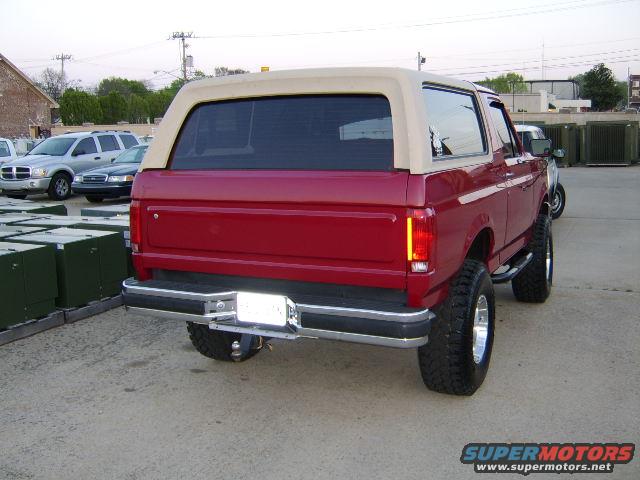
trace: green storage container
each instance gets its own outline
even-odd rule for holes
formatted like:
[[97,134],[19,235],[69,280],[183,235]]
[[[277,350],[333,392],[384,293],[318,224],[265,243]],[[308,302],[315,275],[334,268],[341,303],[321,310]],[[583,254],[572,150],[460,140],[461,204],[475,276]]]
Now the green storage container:
[[56,270],[55,249],[50,245],[37,245],[9,242],[0,242],[0,276],[3,280],[0,290],[0,329],[29,320],[46,316],[55,310],[55,301],[58,294]]
[[559,161],[562,164],[571,166],[578,162],[579,154],[579,141],[577,125],[575,124],[552,124],[540,126],[547,138],[552,140],[552,148],[556,149],[560,148],[565,150],[565,157]]
[[130,242],[130,236],[129,232],[130,224],[128,216],[118,216],[116,217],[81,217],[83,218],[82,222],[74,224],[69,228],[78,229],[76,228],[93,230],[114,231],[120,232],[123,236],[127,254],[127,269],[129,277],[135,276],[135,270],[132,262]]
[[62,204],[29,202],[28,204],[18,204],[0,205],[0,213],[27,213],[42,214],[63,215],[67,215],[67,208]]
[[628,122],[587,122],[586,129],[587,165],[628,165],[638,160],[638,122],[632,121]]
[[41,231],[46,230],[46,228],[40,227],[28,227],[16,225],[0,225],[0,239],[32,233]]
[[6,197],[0,197],[0,206],[5,205],[18,205],[31,204],[36,203],[29,200],[23,199],[14,199]]
[[[12,213],[0,213],[0,225],[8,225],[17,224],[26,221],[36,219],[47,219],[55,215],[47,214],[34,214]],[[59,218],[61,216],[55,216]]]
[[117,205],[112,205],[97,207],[85,208],[81,209],[81,215],[84,216],[110,217],[119,216],[124,216],[129,215],[129,204],[121,204]]
[[68,228],[60,228],[52,232],[57,232],[61,235],[81,235],[86,237],[95,239],[98,243],[98,250],[100,262],[100,284],[102,297],[106,297],[116,295],[121,293],[121,286],[124,279],[128,278],[127,259],[124,236],[121,232],[94,230],[90,229]]
[[59,295],[55,302],[57,306],[63,308],[71,308],[81,306],[100,299],[120,292],[120,283],[126,276],[126,264],[123,240],[121,234],[108,232],[73,230],[64,228],[10,238],[11,241],[55,246]]
[[51,229],[66,227],[70,227],[75,225],[80,224],[84,221],[92,219],[94,217],[70,216],[60,216],[52,215],[45,218],[38,218],[21,221],[15,225],[25,226],[44,227]]

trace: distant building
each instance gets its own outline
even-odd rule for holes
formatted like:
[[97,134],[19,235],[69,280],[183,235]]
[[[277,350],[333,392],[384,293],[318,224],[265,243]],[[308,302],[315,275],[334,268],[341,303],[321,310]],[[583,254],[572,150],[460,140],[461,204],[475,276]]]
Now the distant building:
[[559,99],[556,95],[543,90],[533,93],[516,93],[518,94],[504,93],[499,95],[509,110],[513,112],[542,113],[552,111],[557,111],[563,113],[575,113],[589,110],[591,107],[591,100],[575,99]]
[[629,80],[629,107],[639,109],[640,107],[640,75],[630,75]]
[[530,80],[522,82],[526,85],[528,93],[535,93],[543,90],[555,96],[556,100],[576,100],[580,99],[580,91],[578,83],[572,80]]
[[35,85],[33,81],[0,53],[0,137],[13,137],[28,136],[37,137],[50,131],[51,127],[52,109],[60,107],[53,99]]

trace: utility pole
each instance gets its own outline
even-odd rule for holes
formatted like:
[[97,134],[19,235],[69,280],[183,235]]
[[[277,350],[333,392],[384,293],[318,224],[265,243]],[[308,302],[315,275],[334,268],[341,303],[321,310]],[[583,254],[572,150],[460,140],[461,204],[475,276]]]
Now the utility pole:
[[544,80],[544,60],[545,48],[544,41],[543,39],[542,46],[541,67],[541,79]]
[[61,61],[61,77],[64,78],[64,64],[65,60],[70,60],[73,56],[69,54],[60,53],[62,54],[57,55],[52,59],[55,60]]
[[424,65],[426,61],[426,58],[421,55],[420,51],[418,51],[418,58],[417,56],[418,64],[418,71],[421,71],[422,67],[423,63]]
[[181,44],[181,63],[182,77],[185,82],[187,81],[187,60],[186,49],[190,46],[186,42],[187,38],[193,38],[193,32],[181,32],[173,32],[170,39],[178,39]]

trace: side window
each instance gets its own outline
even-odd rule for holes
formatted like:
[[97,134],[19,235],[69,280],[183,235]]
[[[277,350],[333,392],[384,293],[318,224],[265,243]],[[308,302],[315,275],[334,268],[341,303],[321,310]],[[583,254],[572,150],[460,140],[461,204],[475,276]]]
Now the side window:
[[502,146],[502,150],[505,158],[512,158],[519,155],[517,144],[514,138],[514,135],[508,121],[507,120],[506,113],[503,106],[498,102],[492,102],[490,105],[490,111],[494,125],[498,134],[498,139]]
[[0,141],[0,157],[6,157],[10,156],[11,153],[8,145],[6,141]]
[[102,135],[97,137],[99,141],[101,148],[103,152],[118,150],[121,150],[116,140],[115,136],[111,135]]
[[136,139],[133,135],[119,135],[120,139],[122,142],[125,148],[126,149],[130,148],[134,146],[138,145],[138,141]]
[[477,155],[483,154],[486,150],[486,142],[476,100],[473,94],[462,91],[444,89],[437,87],[425,87],[423,93],[429,126],[430,143],[434,160],[446,159],[447,157]]
[[94,140],[92,137],[88,137],[81,140],[74,149],[71,156],[75,156],[87,154],[97,153],[97,148]]

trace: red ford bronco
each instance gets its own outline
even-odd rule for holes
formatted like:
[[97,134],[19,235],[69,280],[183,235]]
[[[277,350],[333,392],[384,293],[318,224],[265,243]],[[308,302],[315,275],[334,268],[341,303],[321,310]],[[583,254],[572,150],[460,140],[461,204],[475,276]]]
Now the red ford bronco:
[[510,281],[517,300],[543,303],[550,293],[554,266],[546,162],[549,140],[535,140],[531,154],[524,151],[503,104],[495,93],[467,82],[413,71],[382,68],[350,68],[272,72],[203,80],[185,85],[170,107],[136,177],[131,204],[131,242],[137,278],[123,282],[124,305],[133,312],[185,321],[192,343],[200,353],[221,361],[244,360],[258,352],[269,338],[321,338],[417,350],[420,370],[427,388],[440,392],[470,396],[482,383],[489,365],[495,326],[494,283]]

